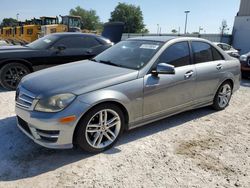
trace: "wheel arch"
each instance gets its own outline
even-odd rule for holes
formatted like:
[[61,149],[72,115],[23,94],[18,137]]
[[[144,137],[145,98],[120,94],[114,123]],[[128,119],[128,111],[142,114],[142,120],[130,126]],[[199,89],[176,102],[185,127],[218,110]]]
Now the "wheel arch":
[[75,144],[76,140],[75,142],[77,131],[79,127],[78,125],[80,121],[84,118],[87,113],[94,108],[100,105],[107,104],[111,104],[115,105],[121,109],[124,115],[125,121],[125,125],[124,129],[127,130],[128,130],[129,116],[129,114],[127,108],[120,102],[116,100],[108,100],[104,101],[101,101],[91,106],[82,114],[77,123],[73,133],[73,144]]
[[229,82],[230,83],[232,87],[232,92],[234,88],[234,82],[232,78],[227,78],[222,81],[220,83],[216,89],[214,97],[215,97],[217,92],[218,92],[218,90],[225,82]]
[[1,62],[0,63],[0,69],[4,66],[9,63],[19,63],[24,65],[28,67],[30,71],[30,72],[34,72],[34,70],[31,63],[28,61],[24,59],[8,59],[6,60],[5,60]]

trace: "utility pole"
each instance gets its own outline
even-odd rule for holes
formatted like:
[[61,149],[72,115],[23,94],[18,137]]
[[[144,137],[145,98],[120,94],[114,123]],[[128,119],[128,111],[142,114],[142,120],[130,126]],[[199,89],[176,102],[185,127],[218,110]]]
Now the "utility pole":
[[187,32],[187,28],[188,14],[191,12],[187,10],[188,11],[184,11],[184,12],[186,15],[185,23],[185,27],[184,34],[188,33]]
[[157,36],[159,33],[159,24],[157,24]]

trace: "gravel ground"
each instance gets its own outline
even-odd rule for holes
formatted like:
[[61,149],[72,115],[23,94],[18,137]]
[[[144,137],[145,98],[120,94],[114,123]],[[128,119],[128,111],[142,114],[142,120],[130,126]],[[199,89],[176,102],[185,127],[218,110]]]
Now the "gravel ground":
[[233,97],[230,105],[226,110],[219,112],[214,111],[209,108],[204,108],[183,113],[131,131],[124,134],[114,148],[106,152],[95,155],[86,154],[78,150],[52,150],[40,147],[34,143],[18,130],[15,123],[14,104],[14,92],[8,92],[0,91],[0,187],[112,187],[234,187],[250,187],[250,80],[244,80],[240,89]]

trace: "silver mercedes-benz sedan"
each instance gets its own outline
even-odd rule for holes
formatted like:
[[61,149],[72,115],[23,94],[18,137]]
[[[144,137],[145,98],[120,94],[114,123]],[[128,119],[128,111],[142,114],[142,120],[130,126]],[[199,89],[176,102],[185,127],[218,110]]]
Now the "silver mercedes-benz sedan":
[[52,148],[71,148],[75,145],[90,152],[98,152],[103,151],[113,146],[124,130],[128,130],[184,111],[211,105],[217,110],[222,110],[228,106],[233,92],[240,88],[240,64],[238,60],[229,56],[218,47],[206,40],[194,38],[154,37],[131,38],[119,43],[90,60],[76,62],[43,70],[29,75],[23,78],[18,87],[16,94],[16,103],[17,125],[23,132],[35,142],[45,147]]

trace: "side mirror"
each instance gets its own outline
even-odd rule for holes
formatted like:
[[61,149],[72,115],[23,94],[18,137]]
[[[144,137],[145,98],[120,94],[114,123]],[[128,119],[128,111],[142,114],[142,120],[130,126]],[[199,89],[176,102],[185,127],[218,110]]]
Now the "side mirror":
[[175,74],[175,67],[172,65],[165,63],[159,63],[156,68],[157,69],[151,72],[154,74],[158,74],[156,75],[161,74]]
[[60,46],[57,46],[57,49],[60,51],[62,51],[66,49],[66,46],[62,45],[58,45]]

